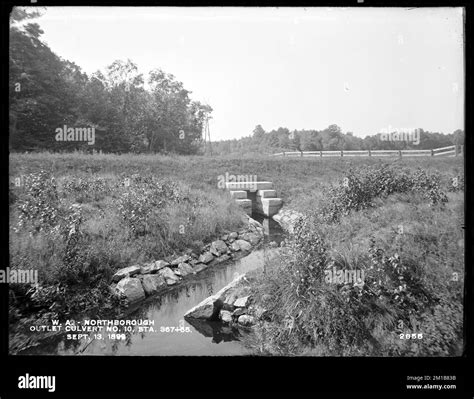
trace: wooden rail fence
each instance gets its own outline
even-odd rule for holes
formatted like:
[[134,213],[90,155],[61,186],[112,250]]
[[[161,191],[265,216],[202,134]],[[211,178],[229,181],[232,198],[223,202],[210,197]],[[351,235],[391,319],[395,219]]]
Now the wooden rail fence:
[[418,150],[344,150],[322,151],[300,151],[284,152],[273,154],[271,156],[306,157],[348,157],[383,156],[396,156],[400,157],[413,156],[464,156],[464,145],[453,145],[436,149]]

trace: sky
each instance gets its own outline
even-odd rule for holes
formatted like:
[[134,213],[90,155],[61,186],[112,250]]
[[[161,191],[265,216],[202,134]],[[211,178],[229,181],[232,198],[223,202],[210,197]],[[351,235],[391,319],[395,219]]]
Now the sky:
[[390,128],[397,129],[421,128],[445,133],[464,128],[464,69],[463,10],[459,8],[431,8],[415,9],[393,8],[248,8],[108,7],[47,7],[38,22],[44,31],[43,39],[56,54],[77,64],[88,74],[101,70],[116,60],[132,60],[144,74],[157,67],[172,74],[192,93],[190,98],[209,104],[214,109],[210,126],[211,140],[232,139],[250,135],[258,123],[267,131],[280,127],[321,130],[335,123],[344,131],[362,137]]

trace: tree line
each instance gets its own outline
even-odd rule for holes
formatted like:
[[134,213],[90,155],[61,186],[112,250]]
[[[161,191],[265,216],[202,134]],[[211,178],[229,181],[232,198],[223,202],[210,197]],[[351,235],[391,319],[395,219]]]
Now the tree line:
[[[322,130],[291,130],[282,127],[266,132],[261,125],[257,125],[250,136],[232,140],[224,140],[213,144],[212,151],[217,154],[240,153],[273,153],[283,151],[309,151],[332,150],[391,150],[420,149],[433,149],[447,146],[464,144],[464,131],[459,129],[450,134],[426,131],[421,128],[417,128],[417,140],[394,140],[396,131],[392,132],[391,136],[383,132],[367,136],[363,138],[355,136],[350,132],[343,133],[340,127],[334,124]],[[398,135],[402,138],[402,132]]]
[[[38,24],[32,21],[41,14],[37,10],[15,7],[10,16],[9,92],[10,104],[9,112],[10,126],[9,144],[12,151],[48,150],[52,151],[93,150],[108,152],[169,152],[185,154],[197,153],[201,149],[202,125],[212,112],[211,106],[190,99],[190,92],[172,75],[158,68],[151,71],[145,76],[139,72],[136,64],[129,60],[125,61],[117,60],[107,67],[88,76],[79,66],[56,55],[41,38],[43,32]],[[68,141],[58,141],[55,130],[64,126],[75,128],[94,128],[95,138],[93,147],[86,142]]]

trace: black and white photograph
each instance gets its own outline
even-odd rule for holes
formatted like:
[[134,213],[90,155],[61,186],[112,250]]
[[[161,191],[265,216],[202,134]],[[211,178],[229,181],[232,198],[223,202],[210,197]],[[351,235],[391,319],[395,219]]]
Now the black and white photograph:
[[[357,7],[288,7],[48,6],[34,1],[13,7],[9,16],[8,73],[8,243],[9,263],[0,272],[0,283],[8,285],[8,354],[16,358],[80,356],[151,357],[406,358],[455,358],[465,356],[465,159],[469,156],[465,143],[465,9],[461,7]],[[435,377],[406,375],[406,389],[456,390],[455,374]],[[54,391],[54,380],[21,377],[17,387]]]

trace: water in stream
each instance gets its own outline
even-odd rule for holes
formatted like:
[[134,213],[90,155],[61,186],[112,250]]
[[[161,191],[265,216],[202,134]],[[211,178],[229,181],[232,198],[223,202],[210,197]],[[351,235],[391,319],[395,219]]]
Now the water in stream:
[[[127,319],[154,320],[154,332],[135,332],[128,335],[126,340],[108,339],[106,332],[102,334],[102,339],[94,339],[85,344],[81,344],[77,341],[67,340],[64,335],[53,338],[44,342],[39,346],[29,349],[21,354],[64,355],[82,354],[89,355],[132,355],[136,356],[147,355],[159,356],[174,355],[190,356],[209,355],[244,355],[249,353],[239,340],[242,333],[238,329],[233,329],[218,322],[191,322],[185,321],[183,315],[190,309],[209,296],[215,293],[230,282],[237,276],[246,272],[263,267],[264,259],[269,259],[276,254],[276,250],[268,247],[269,242],[274,241],[279,244],[284,237],[283,232],[279,225],[271,219],[267,219],[253,214],[252,217],[262,223],[265,229],[265,243],[264,248],[253,252],[246,256],[236,261],[219,265],[204,271],[194,278],[179,285],[170,292],[163,295],[147,299],[139,308],[127,315]],[[183,325],[188,332],[161,332],[161,327],[179,327]]]

